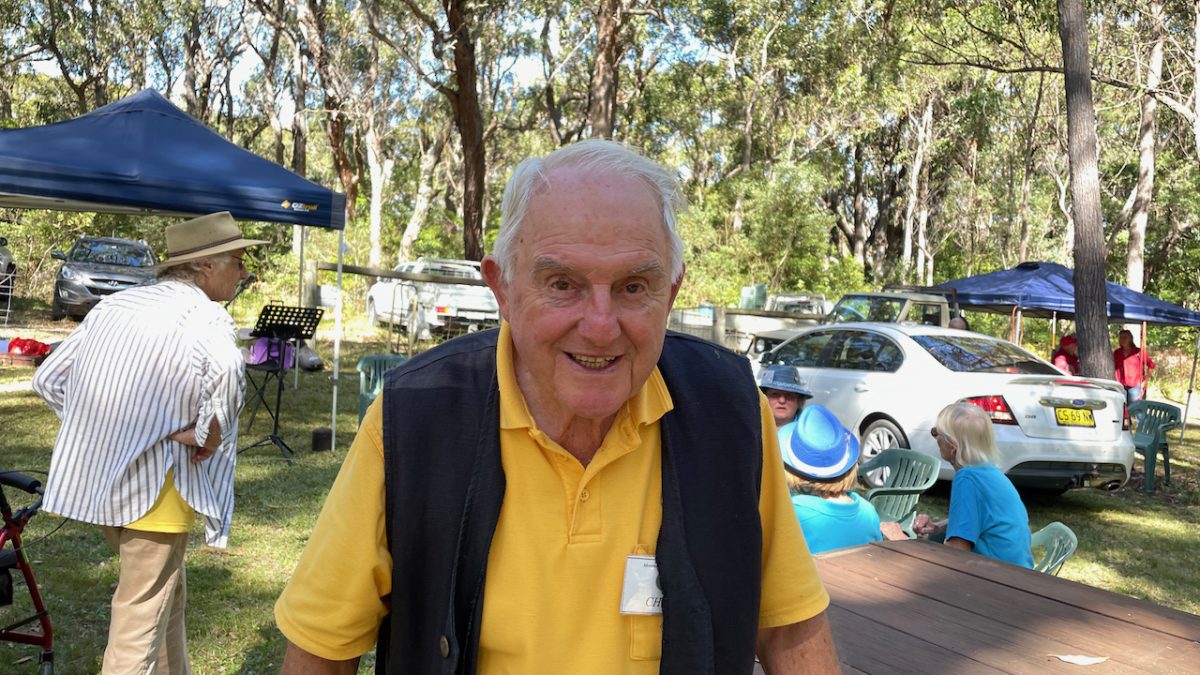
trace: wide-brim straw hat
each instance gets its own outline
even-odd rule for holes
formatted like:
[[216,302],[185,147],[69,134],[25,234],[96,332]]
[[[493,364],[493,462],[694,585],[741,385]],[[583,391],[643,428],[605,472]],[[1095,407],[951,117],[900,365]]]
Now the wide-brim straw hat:
[[239,250],[251,246],[269,243],[265,240],[253,240],[244,238],[236,222],[228,210],[198,217],[171,225],[166,228],[167,259],[156,265],[159,269],[221,253]]

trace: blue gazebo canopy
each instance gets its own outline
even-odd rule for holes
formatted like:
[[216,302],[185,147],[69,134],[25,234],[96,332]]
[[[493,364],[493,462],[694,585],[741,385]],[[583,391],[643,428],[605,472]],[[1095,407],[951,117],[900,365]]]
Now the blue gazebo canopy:
[[[1055,315],[1063,319],[1074,319],[1075,295],[1072,270],[1062,265],[1045,262],[1024,262],[1014,268],[945,282],[936,287],[946,289],[954,289],[959,306],[980,310],[1007,314],[1018,307],[1025,316],[1048,317]],[[1107,280],[1107,315],[1111,323],[1144,322],[1151,324],[1183,326],[1200,326],[1200,314]]]
[[339,230],[344,228],[344,196],[309,180],[228,141],[176,107],[156,91],[147,89],[68,121],[36,127],[0,131],[0,207],[182,216],[229,211],[238,219],[314,226]]

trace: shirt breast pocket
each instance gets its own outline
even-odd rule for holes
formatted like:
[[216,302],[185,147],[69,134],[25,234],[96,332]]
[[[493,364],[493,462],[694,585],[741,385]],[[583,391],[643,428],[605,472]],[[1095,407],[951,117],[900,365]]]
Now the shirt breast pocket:
[[654,661],[662,659],[663,616],[659,615],[632,615],[625,617],[629,623],[630,639],[630,659],[636,661]]

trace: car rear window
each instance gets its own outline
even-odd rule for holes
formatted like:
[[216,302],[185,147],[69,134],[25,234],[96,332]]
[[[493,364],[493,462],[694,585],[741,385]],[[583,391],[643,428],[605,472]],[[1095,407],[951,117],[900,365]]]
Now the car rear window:
[[916,335],[911,338],[922,347],[945,367],[955,372],[987,372],[1021,374],[1057,375],[1062,374],[1051,365],[1028,352],[1008,342],[982,336],[930,335]]
[[433,265],[426,268],[426,273],[437,276],[465,279],[481,280],[482,276],[479,272],[469,267],[448,265]]

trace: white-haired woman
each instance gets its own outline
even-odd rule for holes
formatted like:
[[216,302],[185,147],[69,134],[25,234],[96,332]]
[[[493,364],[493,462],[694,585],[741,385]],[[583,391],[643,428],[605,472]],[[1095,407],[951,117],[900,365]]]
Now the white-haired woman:
[[1010,480],[996,465],[997,450],[991,420],[982,409],[971,403],[953,403],[942,410],[931,433],[936,438],[941,457],[957,469],[953,480],[948,520],[933,522],[926,513],[918,515],[914,522],[914,531],[921,536],[944,536],[945,544],[969,552],[974,552],[1007,562],[1031,568],[1033,564],[1027,512]]

